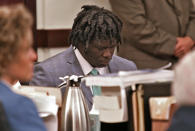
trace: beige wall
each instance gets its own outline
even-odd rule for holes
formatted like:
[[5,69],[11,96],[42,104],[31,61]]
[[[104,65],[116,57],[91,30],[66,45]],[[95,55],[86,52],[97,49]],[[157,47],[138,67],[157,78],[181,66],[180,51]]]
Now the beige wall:
[[103,7],[107,8],[105,9],[110,9],[110,5],[108,1],[109,0],[37,0],[37,28],[40,29],[60,29],[71,28],[72,26],[73,21],[76,16],[77,13],[81,10],[81,6],[86,4],[93,5],[97,5]]
[[[79,12],[82,5],[88,4],[93,5],[97,5],[103,7],[107,8],[105,9],[110,9],[110,7],[109,0],[37,0],[37,28],[40,29],[62,29],[71,28],[72,26],[73,20],[78,12]],[[193,0],[193,1],[195,5],[195,0]]]

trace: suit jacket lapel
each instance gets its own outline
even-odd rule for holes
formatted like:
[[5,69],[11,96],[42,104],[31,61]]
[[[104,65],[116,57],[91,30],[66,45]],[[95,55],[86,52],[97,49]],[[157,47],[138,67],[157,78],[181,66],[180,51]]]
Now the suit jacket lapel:
[[188,4],[189,3],[184,0],[175,0],[175,6],[177,10],[176,11],[177,16],[179,21],[180,27],[180,34],[182,37],[185,32],[186,28],[185,23],[185,19],[188,19],[184,17],[186,17],[189,16],[185,14],[189,11],[188,7],[189,9]]
[[181,1],[177,0],[167,0],[168,4],[172,7],[173,11],[174,11],[178,21],[179,29],[179,35],[182,35],[183,34],[183,30],[185,29],[181,28],[184,26],[182,26],[183,24],[183,20],[182,9],[183,11],[182,6],[184,5],[181,5],[186,3],[180,3],[184,0]]
[[[68,50],[69,50],[69,54],[68,52],[69,56],[67,58],[67,63],[71,64],[71,66],[72,74],[77,75],[84,75],[84,74],[77,58],[73,50],[73,49],[72,45]],[[82,91],[83,91],[86,98],[86,100],[87,98],[92,105],[93,102],[92,98],[93,96],[93,95],[89,87],[85,87],[87,86],[83,83],[81,83]]]
[[68,55],[66,57],[66,61],[69,65],[70,63],[71,69],[72,74],[77,75],[84,75],[84,74],[79,63],[73,50],[73,48],[71,45],[67,50],[68,54],[67,52]]
[[[77,59],[75,53],[74,55],[74,59],[72,63],[72,70],[73,74],[78,75],[84,75],[84,74],[78,60]],[[74,52],[73,51],[73,53],[74,53]]]

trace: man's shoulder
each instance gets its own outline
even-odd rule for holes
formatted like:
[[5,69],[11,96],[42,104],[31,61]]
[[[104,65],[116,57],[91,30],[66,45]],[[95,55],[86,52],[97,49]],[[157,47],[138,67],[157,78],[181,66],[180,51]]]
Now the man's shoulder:
[[111,62],[111,64],[125,70],[136,70],[137,68],[134,62],[130,60],[128,60],[119,56],[113,55]]
[[132,65],[130,64],[135,65],[135,64],[133,61],[129,60],[128,60],[119,56],[113,55],[112,61],[113,60],[115,62],[121,62],[118,64],[129,64]]
[[64,77],[64,76],[69,74],[72,73],[72,64],[75,60],[75,57],[73,49],[71,47],[65,50],[65,51],[58,54],[48,59],[37,64],[35,64],[34,69],[34,75],[31,81],[30,80],[30,85],[48,86],[52,86],[51,87],[59,85],[61,82],[61,80],[59,80],[59,77]]
[[59,65],[63,65],[67,63],[66,62],[69,58],[70,60],[72,56],[73,58],[73,53],[72,55],[73,51],[72,52],[70,48],[69,48],[68,49],[51,57],[43,61],[38,63],[39,64],[35,64],[35,68],[37,66],[41,66],[46,68],[50,68],[51,66],[51,68],[55,67]]

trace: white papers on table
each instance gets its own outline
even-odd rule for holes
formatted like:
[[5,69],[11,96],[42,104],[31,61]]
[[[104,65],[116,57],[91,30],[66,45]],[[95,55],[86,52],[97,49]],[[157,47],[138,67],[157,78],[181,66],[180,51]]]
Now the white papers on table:
[[93,101],[94,99],[95,106],[94,104],[95,108],[96,109],[111,110],[113,110],[120,109],[119,100],[120,99],[116,96],[94,96]]
[[120,122],[124,120],[123,118],[124,114],[122,113],[124,113],[123,109],[121,109],[119,100],[120,101],[118,96],[94,96],[93,101],[94,99],[94,105],[95,111],[96,109],[99,113],[99,117],[100,121],[105,122],[113,123]]
[[122,71],[117,74],[112,74],[101,76],[89,76],[84,78],[83,80],[85,80],[87,86],[97,85],[98,86],[117,86],[126,87],[135,84],[152,83],[165,82],[169,82],[173,80],[174,72],[170,70],[135,70],[137,71],[132,71],[124,72]]
[[58,111],[58,107],[59,107],[56,103],[56,96],[50,95],[46,92],[40,92],[35,90],[37,89],[30,87],[22,87],[18,89],[13,90],[15,91],[15,92],[28,97],[34,102],[37,107],[40,117],[46,117],[50,115],[52,115],[56,116]]
[[90,76],[86,77],[83,79],[86,83],[87,86],[97,85],[111,90],[117,88],[115,87],[120,87],[120,97],[118,100],[118,96],[113,95],[109,96],[95,96],[94,99],[94,103],[96,110],[99,110],[100,120],[100,121],[112,123],[119,122],[123,122],[128,120],[127,109],[127,101],[126,92],[125,88],[130,86],[134,90],[136,84],[153,83],[171,82],[173,80],[174,72],[170,70],[165,70],[159,69],[157,70],[140,70],[134,71],[122,72],[111,74],[100,76]]

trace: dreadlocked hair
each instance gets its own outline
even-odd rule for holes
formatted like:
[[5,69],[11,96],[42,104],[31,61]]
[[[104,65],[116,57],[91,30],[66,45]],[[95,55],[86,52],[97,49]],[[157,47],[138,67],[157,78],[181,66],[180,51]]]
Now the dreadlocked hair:
[[108,10],[104,9],[105,8],[100,8],[96,6],[84,5],[86,6],[82,6],[82,11],[78,13],[76,18],[74,19],[74,23],[72,27],[72,30],[70,34],[69,40],[69,44],[73,45],[74,47],[78,47],[78,44],[85,44],[85,48],[87,49],[91,41],[95,40],[99,41],[104,40],[109,40],[111,44],[114,42],[121,43],[121,38],[120,34],[122,26],[122,22],[121,21],[118,17]]

